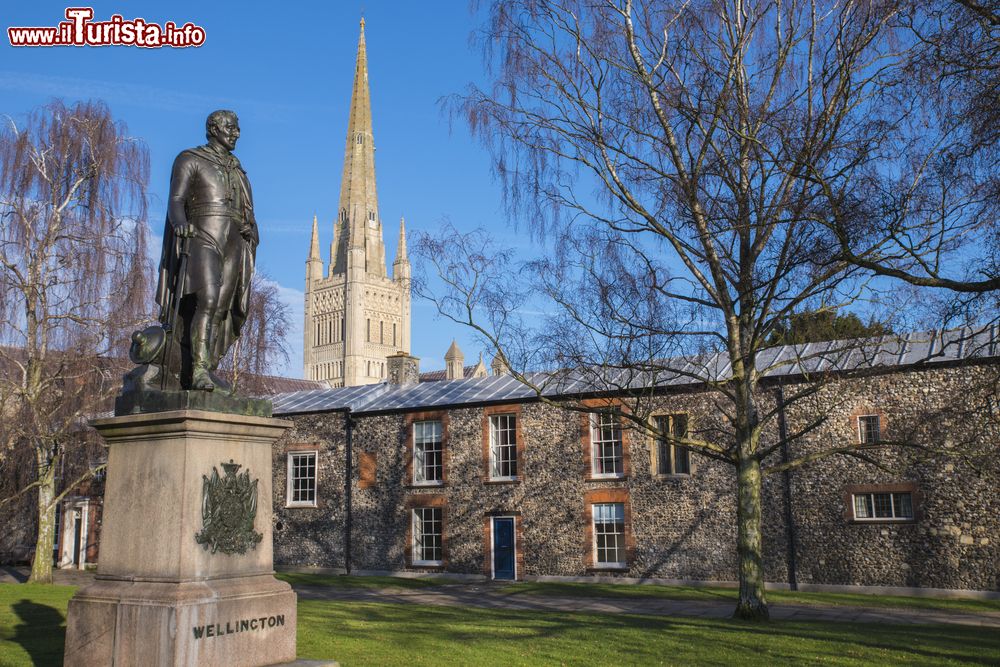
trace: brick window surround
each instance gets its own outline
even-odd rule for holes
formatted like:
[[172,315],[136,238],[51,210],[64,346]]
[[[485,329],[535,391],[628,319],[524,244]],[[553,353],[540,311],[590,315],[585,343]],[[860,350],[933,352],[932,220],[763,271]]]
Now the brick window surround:
[[[404,503],[406,515],[406,541],[404,553],[406,568],[428,569],[438,571],[446,568],[449,560],[448,529],[448,515],[447,500],[444,495],[436,494],[415,494],[407,497]],[[414,542],[413,527],[413,510],[418,508],[440,508],[442,516],[441,529],[442,559],[440,565],[413,565]]]
[[[304,442],[290,443],[284,446],[285,494],[284,508],[289,509],[313,509],[325,507],[326,503],[320,494],[320,477],[321,470],[319,453],[325,449],[321,442]],[[315,456],[314,503],[291,503],[290,483],[291,461],[293,454],[307,454],[312,452]]]
[[[856,525],[887,524],[912,524],[918,522],[923,518],[922,495],[917,482],[905,482],[903,483],[852,485],[845,486],[842,493],[843,515],[846,522]],[[868,493],[911,493],[912,512],[913,518],[884,518],[856,519],[854,514],[853,497],[857,494],[865,494]]]
[[[595,489],[584,494],[584,511],[583,515],[584,523],[584,567],[589,571],[623,571],[628,569],[634,561],[635,549],[635,540],[631,525],[631,512],[628,489]],[[626,567],[595,564],[595,550],[592,505],[605,503],[619,503],[623,504],[626,562]]]
[[[659,440],[650,432],[646,439],[650,454],[650,469],[653,477],[659,479],[688,479],[696,474],[697,458],[692,450],[688,451],[688,473],[659,473]],[[680,416],[686,418],[687,422],[686,430],[689,435],[693,429],[692,419],[690,413],[665,411],[663,412],[655,412],[649,416],[650,425],[655,427],[657,418],[668,417],[672,418]],[[672,458],[675,445],[668,445]],[[673,468],[673,461],[671,457],[671,471]]]
[[[481,422],[482,444],[482,482],[488,484],[515,484],[524,479],[525,453],[525,444],[523,434],[521,404],[509,404],[484,407]],[[517,473],[515,478],[507,478],[493,479],[491,474],[492,470],[490,457],[491,441],[491,433],[490,417],[503,414],[509,414],[515,416],[515,426]]]
[[[448,444],[449,438],[449,416],[448,411],[438,410],[440,411],[425,411],[408,413],[405,417],[406,451],[406,472],[405,485],[412,487],[430,487],[447,485],[450,453]],[[415,483],[413,466],[414,458],[414,432],[413,423],[423,421],[439,421],[441,425],[442,470],[441,475],[441,480],[430,483]]]
[[522,511],[492,511],[484,514],[483,533],[483,565],[482,572],[487,578],[491,578],[493,574],[492,551],[492,522],[494,517],[513,517],[514,521],[515,541],[515,580],[521,581],[524,573],[524,557],[522,521]]
[[[584,480],[589,481],[597,481],[616,480],[627,478],[631,473],[630,458],[630,431],[625,426],[620,417],[618,419],[620,430],[622,449],[622,473],[618,475],[594,476],[594,449],[592,439],[592,429],[594,416],[600,414],[596,409],[593,413],[579,413],[580,439],[583,453],[584,471]],[[610,403],[606,400],[598,399],[588,399],[581,402],[585,407],[604,408],[617,407],[624,412],[627,408],[619,404]]]
[[849,424],[852,443],[863,447],[874,446],[867,443],[861,443],[861,422],[860,418],[866,416],[878,416],[879,432],[880,441],[886,440],[888,433],[888,421],[884,412],[880,409],[868,407],[860,407],[851,412],[849,419]]

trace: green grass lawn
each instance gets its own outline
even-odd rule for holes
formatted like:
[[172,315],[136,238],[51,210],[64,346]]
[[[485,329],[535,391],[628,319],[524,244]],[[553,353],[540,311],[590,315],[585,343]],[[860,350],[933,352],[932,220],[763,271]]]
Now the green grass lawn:
[[[559,597],[613,598],[652,598],[703,601],[729,601],[735,605],[738,591],[732,588],[689,587],[677,586],[584,583],[521,582],[507,585],[491,584],[491,590],[508,595],[537,595]],[[861,594],[796,592],[771,590],[766,593],[768,601],[775,604],[786,603],[816,605],[935,610],[939,611],[976,613],[983,612],[1000,612],[1000,600],[923,598]],[[374,577],[293,573],[279,573],[277,577],[296,586],[326,586],[342,588],[392,588],[415,589],[456,583],[443,578],[422,578]]]
[[[775,622],[761,625],[722,620],[491,610],[375,603],[304,601],[299,603],[298,645],[300,658],[337,660],[347,667],[354,665],[687,664],[715,665],[834,664],[846,665],[897,664],[915,665],[996,664],[1000,656],[1000,633],[958,626],[903,626],[805,622]],[[0,584],[0,666],[61,665],[65,609],[74,587]]]

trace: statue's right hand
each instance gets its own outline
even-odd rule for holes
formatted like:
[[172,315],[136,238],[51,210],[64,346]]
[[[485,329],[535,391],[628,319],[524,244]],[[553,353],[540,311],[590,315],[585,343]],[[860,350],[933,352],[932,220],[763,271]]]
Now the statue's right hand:
[[190,238],[195,236],[196,229],[194,225],[188,224],[183,225],[177,225],[174,230],[175,235],[181,238]]

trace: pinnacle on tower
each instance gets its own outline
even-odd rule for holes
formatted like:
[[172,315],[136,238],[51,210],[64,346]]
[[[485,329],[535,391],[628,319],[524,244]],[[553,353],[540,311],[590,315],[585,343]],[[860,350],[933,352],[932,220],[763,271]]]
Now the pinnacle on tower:
[[408,262],[406,238],[405,225],[405,218],[401,217],[400,222],[400,228],[398,245],[394,265],[403,262]]
[[322,261],[319,250],[318,217],[314,215],[309,255],[306,261],[306,287],[308,292],[311,283],[322,279]]
[[312,233],[309,257],[310,260],[320,260],[318,228],[318,217],[314,213],[314,218],[312,228]]

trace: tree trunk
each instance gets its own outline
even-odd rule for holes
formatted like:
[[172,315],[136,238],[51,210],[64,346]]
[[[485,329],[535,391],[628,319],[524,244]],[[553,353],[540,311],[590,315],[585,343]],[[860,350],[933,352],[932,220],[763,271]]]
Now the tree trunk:
[[39,471],[38,503],[37,508],[39,526],[37,534],[36,545],[29,582],[52,584],[53,557],[55,530],[55,507],[52,501],[55,494],[55,466],[50,464]]
[[765,596],[763,566],[761,518],[762,514],[761,501],[762,479],[759,461],[754,457],[741,456],[737,473],[738,521],[737,547],[739,562],[739,598],[734,617],[745,620],[762,621],[768,620],[769,614]]

